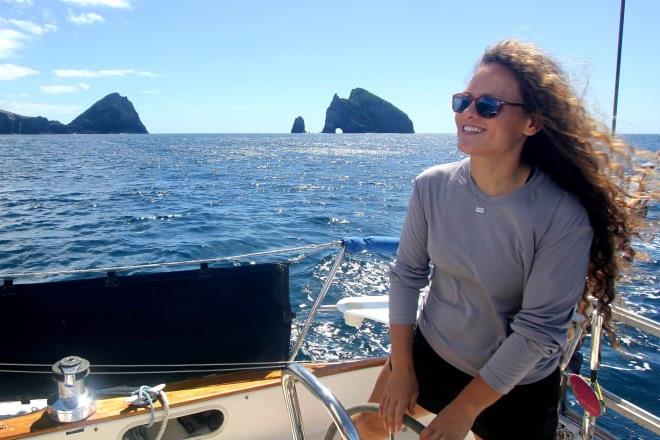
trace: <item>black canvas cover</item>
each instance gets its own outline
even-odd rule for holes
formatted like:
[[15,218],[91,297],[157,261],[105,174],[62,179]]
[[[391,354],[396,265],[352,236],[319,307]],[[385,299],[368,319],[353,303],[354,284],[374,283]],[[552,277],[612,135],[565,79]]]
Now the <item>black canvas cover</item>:
[[[110,369],[95,367],[100,365],[189,364],[240,362],[268,362],[285,360],[288,356],[292,315],[289,298],[288,265],[268,262],[264,264],[179,271],[130,275],[111,274],[97,278],[29,284],[22,284],[0,287],[0,363],[52,364],[67,355],[78,355],[90,361],[93,375],[87,381],[96,386],[136,383],[155,384],[159,381],[190,377],[157,375],[153,377],[98,376],[93,373]],[[13,394],[29,394],[51,382],[49,376],[0,373],[0,398]]]

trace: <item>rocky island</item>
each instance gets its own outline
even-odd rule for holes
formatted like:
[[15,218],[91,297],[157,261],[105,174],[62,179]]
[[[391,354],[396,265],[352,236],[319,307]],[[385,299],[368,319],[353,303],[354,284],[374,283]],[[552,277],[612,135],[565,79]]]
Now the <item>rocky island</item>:
[[387,101],[361,88],[354,88],[347,99],[340,98],[335,94],[330,105],[327,110],[323,133],[335,133],[337,129],[341,129],[344,133],[414,133],[413,123],[405,113]]
[[304,120],[302,116],[299,116],[295,118],[291,131],[291,133],[306,133]]
[[57,121],[51,121],[43,117],[28,117],[0,110],[0,134],[60,134],[83,133],[103,134],[118,133],[148,133],[131,102],[117,93],[112,93],[98,101],[67,125],[62,124]]

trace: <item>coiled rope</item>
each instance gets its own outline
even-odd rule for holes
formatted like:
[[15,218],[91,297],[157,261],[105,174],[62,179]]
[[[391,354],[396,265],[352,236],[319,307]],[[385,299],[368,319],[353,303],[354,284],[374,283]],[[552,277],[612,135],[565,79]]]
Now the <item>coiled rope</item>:
[[154,400],[160,401],[163,409],[163,419],[159,431],[153,440],[160,440],[164,433],[167,425],[169,412],[169,402],[165,393],[163,390],[165,386],[163,383],[154,387],[144,385],[139,387],[139,389],[133,392],[130,397],[125,400],[132,406],[141,407],[149,407],[150,411],[150,423],[145,427],[149,428],[154,425],[155,419]]

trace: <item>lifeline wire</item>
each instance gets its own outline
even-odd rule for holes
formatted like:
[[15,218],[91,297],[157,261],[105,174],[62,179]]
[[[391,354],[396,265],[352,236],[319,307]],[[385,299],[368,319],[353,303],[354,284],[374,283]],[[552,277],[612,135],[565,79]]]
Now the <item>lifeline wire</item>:
[[[283,368],[292,362],[288,361],[275,361],[277,362],[245,363],[209,364],[182,364],[160,365],[143,365],[139,366],[127,365],[105,365],[104,368],[116,368],[151,367],[155,368],[160,367],[183,367],[206,366],[227,366],[231,368],[195,369],[162,370],[142,371],[91,371],[89,375],[121,375],[160,374],[197,373],[228,372],[242,370],[258,370]],[[0,373],[42,374],[52,374],[51,368],[51,364],[22,364],[0,363],[0,367],[5,366],[13,366],[18,367],[23,366],[48,368],[48,371],[44,371],[5,369],[0,369]],[[323,362],[329,365],[344,363],[347,360],[325,361],[313,360],[315,361],[297,361],[296,363],[305,365]],[[351,358],[351,361],[355,361],[371,359],[367,357],[361,358]]]
[[152,263],[128,266],[102,267],[96,268],[63,270],[59,271],[31,272],[8,273],[0,274],[0,278],[10,279],[34,276],[38,277],[60,275],[65,275],[90,273],[120,272],[141,269],[149,269],[163,267],[184,266],[201,264],[202,263],[213,263],[248,258],[290,253],[310,250],[315,252],[335,247],[341,245],[342,240],[335,241],[319,244],[313,244],[290,248],[285,248],[225,257],[170,262]]

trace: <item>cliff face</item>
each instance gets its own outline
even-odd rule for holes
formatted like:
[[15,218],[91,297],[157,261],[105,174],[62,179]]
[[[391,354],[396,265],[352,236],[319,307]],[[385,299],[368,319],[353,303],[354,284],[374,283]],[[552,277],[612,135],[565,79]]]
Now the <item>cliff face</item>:
[[28,117],[0,110],[0,134],[56,134],[79,133],[96,133],[100,134],[111,133],[148,133],[132,104],[126,97],[121,97],[118,93],[113,93],[100,100],[66,126],[57,121],[51,121],[43,117]]
[[132,104],[126,97],[122,97],[117,93],[112,93],[98,101],[87,110],[72,121],[68,126],[71,132],[80,133],[147,133],[147,132]]
[[42,117],[30,117],[18,115],[13,113],[0,110],[0,134],[30,134],[53,133],[61,134],[69,132],[66,126],[57,121],[51,121]]
[[291,131],[291,133],[306,133],[304,119],[301,117],[303,116],[299,116],[295,118]]
[[326,112],[326,118],[323,133],[334,133],[338,127],[345,133],[414,133],[413,123],[406,114],[390,103],[364,89],[357,88],[352,90],[348,99],[342,99],[335,94]]

